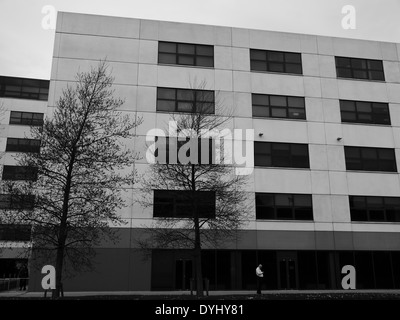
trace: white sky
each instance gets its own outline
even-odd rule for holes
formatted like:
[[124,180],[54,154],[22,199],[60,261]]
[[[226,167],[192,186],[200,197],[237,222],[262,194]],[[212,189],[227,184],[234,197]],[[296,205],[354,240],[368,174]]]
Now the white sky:
[[[0,0],[0,75],[50,79],[54,37],[54,30],[46,30],[42,28],[42,21],[45,16],[41,9],[47,5],[52,5],[58,11],[64,11],[148,19],[184,22],[302,33],[393,42],[400,42],[400,0]],[[346,5],[353,5],[356,10],[356,30],[342,29],[342,7]]]

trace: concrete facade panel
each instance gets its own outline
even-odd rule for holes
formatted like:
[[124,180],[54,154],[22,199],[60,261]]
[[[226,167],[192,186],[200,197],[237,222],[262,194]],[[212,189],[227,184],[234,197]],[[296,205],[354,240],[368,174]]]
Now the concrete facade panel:
[[375,173],[353,172],[347,172],[347,176],[349,192],[350,195],[389,196],[399,196],[400,192],[400,185],[399,181],[398,174],[392,173]]
[[65,33],[81,34],[90,35],[129,38],[139,38],[139,30],[140,20],[126,18],[106,16],[83,14],[77,14],[65,12],[60,12],[58,18],[61,21],[60,26],[57,26],[57,31]]
[[215,69],[223,69],[232,70],[233,68],[233,58],[232,53],[233,49],[232,47],[218,46],[214,46],[214,65]]
[[269,31],[259,30],[250,30],[250,48],[256,49],[275,50],[281,51],[300,52],[301,50],[301,40],[299,34],[283,33],[278,33]]
[[327,152],[326,145],[309,144],[309,152],[310,166],[311,170],[328,170]]
[[332,222],[332,206],[331,199],[329,195],[314,194],[312,198],[313,204],[313,213],[314,221],[317,222]]
[[344,124],[342,126],[343,138],[343,142],[345,145],[356,146],[376,146],[390,148],[394,148],[394,141],[392,128],[386,126],[362,125],[358,125]]
[[310,194],[312,193],[311,172],[307,170],[295,170],[273,169],[266,168],[264,169],[255,168],[255,190],[260,192],[285,193],[303,193]]
[[382,55],[380,46],[378,42],[362,40],[353,39],[337,38],[332,38],[333,43],[334,55],[336,56],[355,57],[373,59],[382,59]]
[[[284,95],[305,96],[305,89],[303,83],[303,78],[299,76],[292,76],[270,73],[255,72],[250,74],[251,78],[251,92],[256,93],[260,93],[279,94]],[[311,80],[311,85],[307,88],[311,94],[318,95],[318,87],[313,86],[315,83]]]
[[[76,77],[77,73],[86,72],[90,71],[92,67],[95,69],[99,64],[99,62],[94,60],[73,59],[63,58],[54,58],[53,61],[57,63],[57,74],[51,79],[61,81],[76,81]],[[107,71],[111,74],[114,79],[114,84],[131,85],[137,85],[138,69],[138,64],[134,63],[106,62],[107,66],[108,66]]]
[[84,35],[70,34],[62,34],[60,40],[59,57],[96,60],[106,60],[120,62],[139,62],[139,40],[137,39],[122,38]]
[[302,57],[303,75],[308,76],[313,76],[318,77],[320,76],[319,65],[318,60],[319,62],[319,56],[315,54],[307,54],[305,53],[301,55],[303,56]]
[[338,85],[339,99],[359,100],[364,101],[371,101],[388,102],[388,96],[387,91],[386,84],[382,82],[370,82],[358,80],[357,81],[347,80],[338,80],[337,83]]
[[399,59],[397,55],[397,51],[396,44],[394,43],[385,42],[381,42],[380,45],[382,54],[382,58],[383,60],[394,61],[398,61]]
[[257,136],[259,132],[263,134],[260,141],[281,142],[307,143],[308,139],[308,134],[307,123],[302,121],[292,121],[280,120],[280,121],[264,118],[266,119],[254,119],[253,121],[254,129]]
[[157,64],[158,60],[158,41],[143,40],[141,39],[139,43],[139,63],[150,64]]
[[314,122],[323,122],[324,120],[324,112],[323,108],[322,101],[320,98],[316,98],[306,97],[305,99],[306,117],[307,121]]

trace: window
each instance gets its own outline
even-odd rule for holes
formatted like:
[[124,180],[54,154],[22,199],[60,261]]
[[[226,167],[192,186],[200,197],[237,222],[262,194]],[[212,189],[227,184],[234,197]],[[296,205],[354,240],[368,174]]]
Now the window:
[[7,140],[6,151],[13,152],[33,152],[38,153],[40,150],[40,140],[36,139],[15,138],[7,138]]
[[10,210],[21,209],[26,209],[28,210],[33,209],[34,205],[34,196],[32,195],[18,195],[4,194],[0,194],[0,209],[6,209]]
[[214,96],[214,91],[206,90],[178,89],[170,88],[157,88],[157,111],[173,112],[194,113],[214,114],[215,105]]
[[10,118],[10,124],[24,125],[37,126],[42,126],[43,124],[43,113],[20,112],[18,111],[11,111]]
[[259,94],[252,94],[252,107],[253,117],[266,117],[279,118],[302,119],[306,119],[304,97],[286,96],[275,95]]
[[393,172],[397,172],[396,162],[394,149],[386,148],[359,147],[358,147],[344,146],[345,153],[346,169],[349,170],[379,171]]
[[309,161],[308,144],[285,143],[265,142],[254,142],[255,162],[255,166],[278,167],[306,168],[309,168]]
[[163,42],[159,42],[158,47],[158,64],[169,64],[186,65],[193,66],[210,67],[214,67],[214,47],[211,45],[191,44],[185,43]]
[[366,221],[389,222],[400,222],[400,197],[387,197],[365,196],[349,196],[351,219],[353,221]]
[[382,60],[376,60],[355,58],[343,57],[335,57],[336,64],[337,78],[349,78],[371,80],[378,80],[385,81],[384,75]]
[[302,67],[301,54],[299,53],[273,51],[250,49],[250,62],[252,71],[264,71],[281,73],[302,74]]
[[193,199],[192,191],[184,190],[154,190],[154,204],[153,217],[160,217],[183,218],[189,218],[193,217],[192,202],[194,203],[194,207],[200,218],[211,218],[215,217],[215,192],[211,191],[196,191]]
[[51,82],[47,80],[29,79],[25,78],[9,77],[0,76],[0,97],[5,97],[26,99],[43,100],[48,100],[49,82]]
[[28,180],[35,181],[37,178],[37,168],[35,168],[27,166],[18,166],[4,165],[3,168],[2,180]]
[[30,240],[30,236],[31,228],[29,225],[18,225],[12,224],[14,225],[6,224],[0,224],[0,241],[28,241]]
[[386,103],[372,102],[362,101],[340,100],[340,104],[341,116],[342,122],[359,123],[384,124],[390,125],[391,124],[388,104]]
[[[163,164],[198,164],[202,165],[215,164],[215,151],[215,141],[212,139],[192,139],[186,138],[186,140],[182,141],[175,137],[156,137],[154,157],[156,157],[156,161]],[[186,153],[179,156],[179,153],[182,146],[186,148]],[[190,153],[194,151],[194,154]],[[186,163],[182,161],[188,161]]]
[[256,193],[256,219],[264,219],[273,220],[277,219],[282,220],[313,220],[312,200],[312,196],[307,194],[284,194],[262,193]]

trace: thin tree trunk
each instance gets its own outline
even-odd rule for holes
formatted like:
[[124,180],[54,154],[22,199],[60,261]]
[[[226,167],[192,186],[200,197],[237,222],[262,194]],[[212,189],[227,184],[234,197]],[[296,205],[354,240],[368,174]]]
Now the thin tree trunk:
[[60,226],[60,234],[61,234],[57,250],[56,263],[56,268],[55,266],[56,274],[56,288],[53,292],[52,297],[53,299],[61,297],[60,296],[61,289],[62,283],[62,275],[63,265],[65,246],[65,236],[61,235],[66,231],[62,232],[64,228]]
[[62,272],[64,257],[65,246],[67,235],[67,223],[69,204],[69,197],[71,188],[72,176],[72,172],[76,154],[76,147],[74,146],[72,150],[71,158],[69,164],[68,172],[66,180],[66,185],[64,191],[63,208],[63,212],[60,223],[59,236],[57,251],[56,264],[56,290],[53,291],[53,298],[59,298],[62,285]]
[[196,283],[197,293],[197,297],[201,297],[204,295],[203,292],[203,286],[202,269],[201,254],[200,233],[199,223],[198,219],[195,219],[195,247],[194,251],[195,263]]
[[203,292],[202,266],[201,259],[201,250],[200,229],[199,218],[197,209],[198,205],[196,195],[195,171],[194,165],[192,163],[192,172],[191,176],[192,190],[192,208],[194,219],[195,241],[194,250],[196,282],[196,289],[197,297],[201,297],[204,295]]

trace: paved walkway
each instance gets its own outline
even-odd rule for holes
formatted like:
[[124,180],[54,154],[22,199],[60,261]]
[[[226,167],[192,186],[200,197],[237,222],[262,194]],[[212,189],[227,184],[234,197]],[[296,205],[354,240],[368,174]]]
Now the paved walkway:
[[[105,291],[85,292],[65,292],[63,296],[73,296],[77,297],[92,296],[96,296],[103,295],[101,296],[120,295],[120,296],[127,295],[143,295],[154,296],[177,295],[191,295],[190,291]],[[283,295],[292,294],[336,294],[373,293],[377,293],[400,294],[400,289],[394,290],[268,290],[262,291],[262,294],[267,295],[269,294],[274,295],[285,294]],[[29,298],[34,297],[40,298],[44,296],[44,292],[32,292],[26,291],[12,290],[8,291],[0,292],[0,298],[9,297]],[[255,295],[255,291],[210,291],[209,296],[228,295]],[[51,296],[48,293],[47,297]]]

